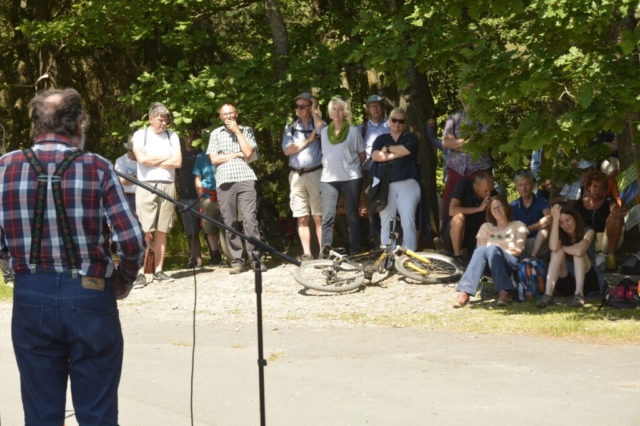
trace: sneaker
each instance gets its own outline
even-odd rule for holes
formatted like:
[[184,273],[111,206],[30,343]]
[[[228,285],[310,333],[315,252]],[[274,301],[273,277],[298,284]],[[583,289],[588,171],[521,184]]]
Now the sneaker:
[[8,281],[5,281],[5,283],[8,287],[13,288],[14,288],[14,281],[10,280],[6,280]]
[[211,254],[211,258],[209,264],[209,266],[220,266],[222,262],[222,258],[221,253],[217,250]]
[[502,290],[498,293],[497,302],[497,306],[508,306],[511,302],[511,296],[508,291],[504,290]]
[[162,271],[158,271],[160,272],[156,272],[153,276],[153,282],[167,283],[172,282],[175,280],[171,277],[167,275]]
[[[262,261],[260,264],[260,268],[261,272],[266,272],[268,269],[264,263]],[[255,272],[256,268],[256,264],[252,262],[252,268]]]
[[143,288],[147,285],[145,275],[141,274],[139,274],[136,279],[133,283],[133,288],[135,289],[139,289]]
[[458,255],[454,255],[453,257],[455,261],[456,260],[463,269],[465,269],[468,267],[469,263],[469,261],[466,255],[462,254]]
[[231,269],[229,272],[229,274],[239,274],[244,272],[248,269],[247,268],[244,263],[234,263],[233,265],[232,263]]
[[615,255],[612,253],[610,253],[606,255],[606,269],[610,271],[613,270],[615,270],[617,267]]
[[544,294],[541,299],[536,302],[536,307],[541,308],[545,308],[549,306],[553,303],[553,297],[546,294]]
[[575,294],[570,304],[571,304],[572,307],[584,307],[585,305],[584,296],[580,294]]
[[299,261],[302,262],[313,260],[313,256],[310,254],[304,254],[300,256]]

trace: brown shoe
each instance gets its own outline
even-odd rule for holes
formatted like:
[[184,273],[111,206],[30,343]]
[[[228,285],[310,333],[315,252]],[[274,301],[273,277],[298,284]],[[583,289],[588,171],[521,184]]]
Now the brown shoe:
[[508,306],[511,302],[511,295],[505,290],[503,290],[498,293],[497,302],[497,306]]
[[453,305],[453,308],[461,308],[465,306],[469,303],[470,297],[467,293],[463,292],[459,292],[459,293],[455,302]]

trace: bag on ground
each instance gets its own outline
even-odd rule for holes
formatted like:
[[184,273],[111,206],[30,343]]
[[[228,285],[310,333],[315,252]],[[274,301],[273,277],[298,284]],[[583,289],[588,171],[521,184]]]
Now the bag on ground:
[[628,278],[624,278],[612,289],[605,295],[601,306],[607,306],[619,309],[636,308],[640,303],[640,299],[638,295],[638,283]]

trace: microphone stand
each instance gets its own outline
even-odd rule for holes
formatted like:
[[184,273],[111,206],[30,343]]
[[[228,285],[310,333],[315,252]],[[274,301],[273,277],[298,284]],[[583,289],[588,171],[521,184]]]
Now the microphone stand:
[[153,193],[178,206],[180,212],[188,211],[192,214],[202,219],[206,220],[223,229],[234,234],[255,246],[254,250],[251,254],[255,265],[255,286],[257,309],[258,355],[259,381],[260,417],[260,422],[261,426],[266,426],[265,403],[264,368],[268,362],[264,359],[263,340],[262,313],[262,287],[261,254],[265,251],[280,258],[289,263],[300,266],[300,262],[293,258],[276,250],[276,249],[225,224],[210,217],[206,216],[198,211],[193,209],[194,203],[187,205],[171,197],[164,192],[148,184],[120,171],[115,171],[117,175],[131,182],[140,187]]

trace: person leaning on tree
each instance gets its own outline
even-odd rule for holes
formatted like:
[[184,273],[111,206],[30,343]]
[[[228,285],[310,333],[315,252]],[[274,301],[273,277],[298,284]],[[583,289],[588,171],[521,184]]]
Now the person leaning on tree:
[[294,99],[294,105],[297,118],[294,122],[286,126],[283,134],[282,147],[284,154],[289,157],[289,166],[291,170],[289,174],[290,194],[290,206],[293,216],[297,218],[298,230],[303,250],[301,261],[313,259],[311,244],[310,222],[311,216],[315,224],[316,234],[319,242],[321,237],[322,203],[320,188],[320,180],[322,172],[322,151],[320,143],[320,131],[325,125],[317,110],[319,105],[311,93],[303,92]]
[[[150,127],[138,130],[133,137],[134,151],[138,164],[138,179],[150,185],[163,192],[172,198],[176,198],[175,177],[175,170],[182,166],[182,157],[180,143],[177,134],[167,129],[171,115],[167,107],[160,103],[154,103],[149,112]],[[163,272],[163,266],[166,248],[167,234],[173,226],[174,208],[173,203],[141,187],[136,193],[136,206],[138,217],[142,225],[147,243],[154,250],[154,268],[153,281],[167,283],[175,280]],[[142,288],[147,284],[142,267],[133,288]]]
[[[118,426],[118,389],[123,363],[123,338],[116,299],[126,297],[143,259],[145,247],[143,231],[128,203],[112,164],[101,156],[83,151],[88,120],[81,97],[75,89],[41,91],[29,103],[33,143],[29,150],[14,151],[0,158],[0,188],[3,198],[0,208],[0,251],[8,249],[15,274],[15,286],[13,296],[12,341],[20,376],[21,392],[26,425],[62,425],[65,420],[67,383],[70,379],[75,417],[80,425]],[[118,243],[119,267],[115,268],[110,251],[110,239]]]

